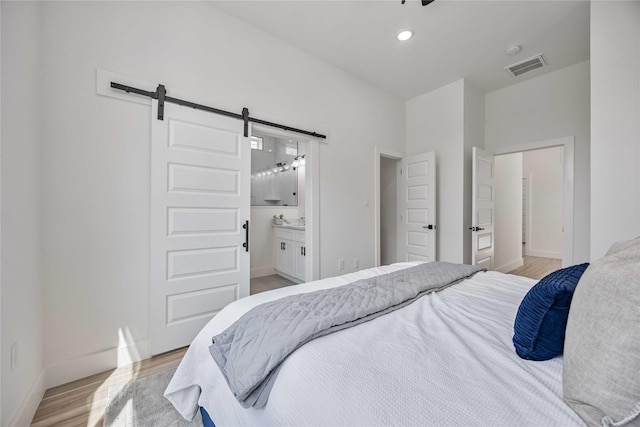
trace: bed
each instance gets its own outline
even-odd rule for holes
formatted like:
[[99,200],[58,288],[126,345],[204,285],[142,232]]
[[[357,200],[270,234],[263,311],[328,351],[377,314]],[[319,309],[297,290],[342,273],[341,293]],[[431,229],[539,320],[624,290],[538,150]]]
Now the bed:
[[253,307],[290,295],[337,287],[359,280],[412,267],[419,263],[399,263],[258,294],[236,301],[225,308],[206,325],[192,343],[164,394],[186,420],[191,420],[202,407],[217,426],[307,425],[324,426],[379,426],[400,425],[427,426],[581,426],[585,423],[563,400],[563,361],[561,356],[544,361],[524,360],[515,353],[512,341],[514,320],[520,303],[536,280],[494,272],[481,272],[442,291],[429,294],[398,310],[348,329],[315,339],[296,350],[283,363],[265,406],[259,409],[241,407],[209,353],[212,337],[222,332]]
[[[640,237],[614,243],[605,256],[594,262],[570,266],[549,274],[540,281],[494,272],[478,272],[478,267],[440,263],[399,263],[267,292],[242,299],[227,306],[206,325],[190,346],[164,394],[184,418],[190,421],[200,410],[206,427],[282,425],[309,426],[573,426],[640,427]],[[238,394],[237,379],[251,377],[259,363],[276,358],[260,338],[271,336],[275,341],[297,335],[302,328],[276,322],[255,322],[255,313],[268,313],[269,319],[279,319],[285,313],[295,313],[301,327],[310,319],[323,324],[341,317],[353,294],[378,302],[378,295],[409,295],[414,287],[418,293],[390,311],[366,322],[347,320],[344,324],[353,326],[303,342],[278,363],[262,371],[275,373],[263,398],[250,402]],[[453,269],[462,273],[443,286],[431,280]],[[220,351],[230,336],[242,338],[229,345],[233,352]],[[355,311],[365,312],[376,304],[358,304]],[[306,306],[313,299],[322,301],[327,312],[320,310],[323,304]],[[242,367],[230,375],[229,367]],[[252,335],[257,329],[267,335]]]

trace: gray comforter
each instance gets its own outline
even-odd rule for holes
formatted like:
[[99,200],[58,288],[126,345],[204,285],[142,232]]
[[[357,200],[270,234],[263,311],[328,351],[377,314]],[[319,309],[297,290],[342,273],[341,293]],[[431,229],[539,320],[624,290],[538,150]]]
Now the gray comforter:
[[265,405],[281,364],[285,358],[300,346],[313,339],[372,319],[405,306],[428,293],[441,290],[471,276],[482,269],[476,266],[435,262],[431,262],[367,279],[360,280],[340,287],[290,296],[257,306],[248,312],[221,334],[214,336],[209,351],[227,381],[232,392],[243,407],[261,407]]

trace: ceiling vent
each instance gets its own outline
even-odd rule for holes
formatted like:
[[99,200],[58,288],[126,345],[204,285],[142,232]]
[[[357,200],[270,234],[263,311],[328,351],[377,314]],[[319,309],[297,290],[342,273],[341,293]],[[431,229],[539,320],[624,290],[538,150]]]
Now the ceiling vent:
[[541,53],[535,56],[519,62],[504,68],[512,77],[517,77],[521,75],[532,71],[546,66],[546,62],[543,57]]

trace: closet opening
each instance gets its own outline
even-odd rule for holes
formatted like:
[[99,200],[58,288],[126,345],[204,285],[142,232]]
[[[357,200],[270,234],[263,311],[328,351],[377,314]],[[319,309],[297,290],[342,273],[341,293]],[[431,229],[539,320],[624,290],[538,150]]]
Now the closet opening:
[[398,212],[397,168],[400,160],[404,157],[404,153],[386,148],[375,147],[374,176],[375,214],[375,231],[374,235],[375,245],[375,266],[392,264],[399,261],[398,250]]
[[397,249],[398,232],[397,227],[397,186],[398,184],[396,171],[399,159],[381,156],[380,161],[380,232],[380,265],[389,265],[398,262]]

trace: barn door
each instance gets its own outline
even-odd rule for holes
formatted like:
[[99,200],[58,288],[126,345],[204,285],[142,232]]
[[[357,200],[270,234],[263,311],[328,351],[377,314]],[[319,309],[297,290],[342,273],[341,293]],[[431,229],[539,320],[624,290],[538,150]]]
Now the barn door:
[[436,213],[435,152],[428,152],[401,159],[397,165],[398,188],[397,193],[397,198],[399,214],[398,219],[398,261],[434,261],[436,257]]
[[[164,107],[164,120],[152,119],[150,237],[150,324],[149,337],[151,354],[157,354],[188,345],[199,331],[218,311],[231,302],[249,294],[249,259],[248,244],[250,208],[250,147],[248,138],[243,137],[243,121],[167,103]],[[152,117],[157,110],[157,101],[153,100]]]
[[476,264],[488,270],[492,270],[494,254],[494,198],[495,194],[494,179],[494,167],[495,165],[494,156],[476,147],[473,147],[472,180],[472,227],[470,227],[472,234],[472,264]]

